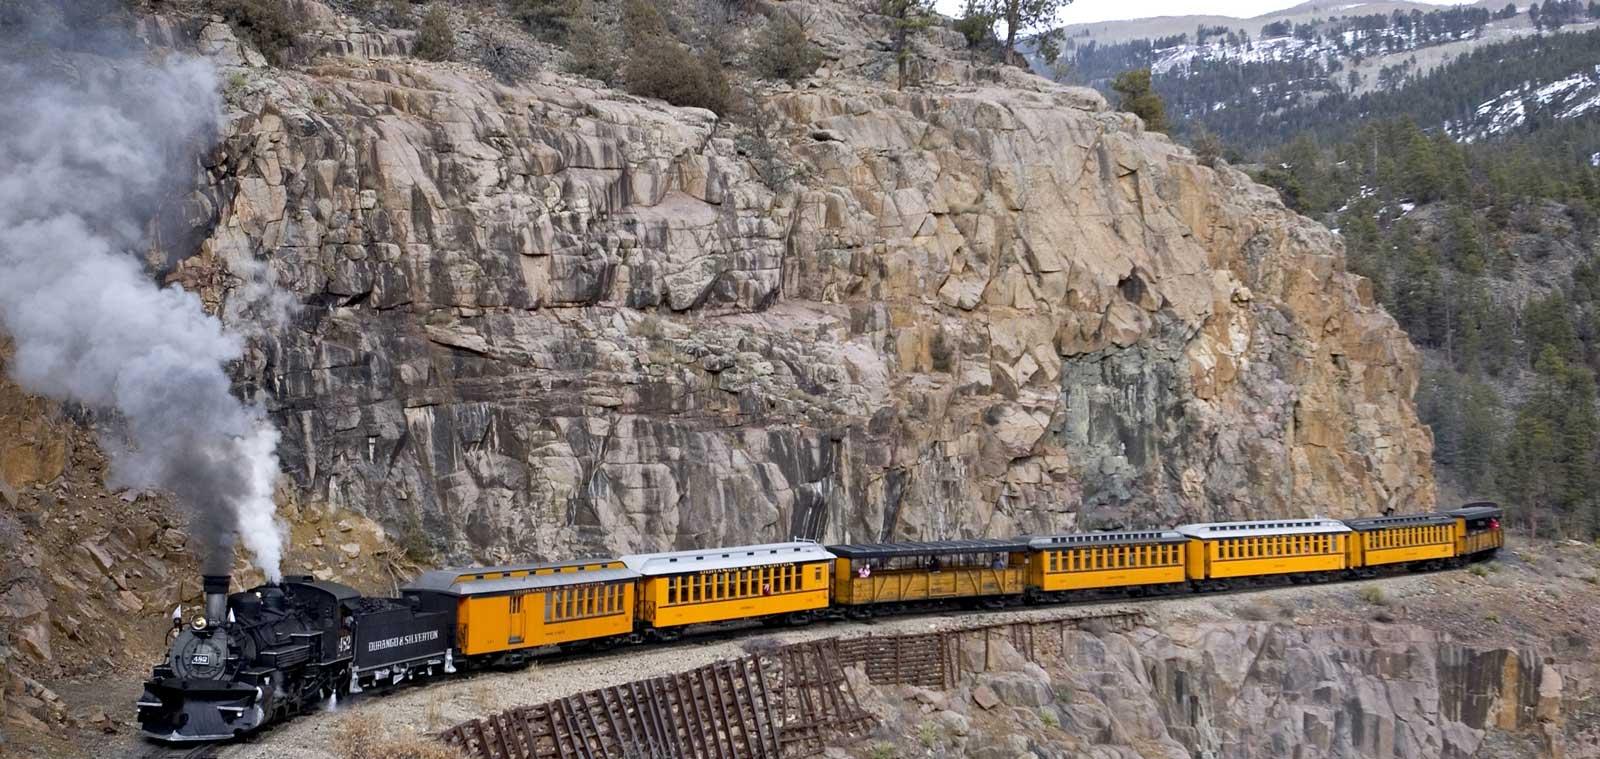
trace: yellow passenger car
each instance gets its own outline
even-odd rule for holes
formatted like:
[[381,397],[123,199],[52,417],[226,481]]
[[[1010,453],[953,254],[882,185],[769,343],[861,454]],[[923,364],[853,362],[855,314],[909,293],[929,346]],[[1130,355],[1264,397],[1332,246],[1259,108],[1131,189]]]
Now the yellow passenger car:
[[454,605],[457,611],[457,649],[462,655],[471,656],[522,651],[539,647],[634,634],[635,583],[640,576],[618,560],[599,559],[485,568],[461,568],[429,571],[401,590],[407,595],[420,598],[424,606],[432,608]]
[[829,590],[828,569],[832,556],[812,541],[795,542],[700,550],[622,556],[621,562],[641,576],[638,616],[643,624],[659,632],[689,625],[744,619],[783,618],[798,621],[828,606]]
[[1187,567],[1190,580],[1224,580],[1252,576],[1303,573],[1319,573],[1345,569],[1348,563],[1347,554],[1350,528],[1340,521],[1325,519],[1282,520],[1195,524],[1181,526],[1175,529],[1190,539]]
[[1182,583],[1186,580],[1185,562],[1187,538],[1179,532],[1167,530],[1066,534],[1031,539],[1027,584],[1031,591],[1047,596],[1094,589]]
[[1456,554],[1455,520],[1445,515],[1437,514],[1376,517],[1346,520],[1345,524],[1354,531],[1349,542],[1349,563],[1352,568],[1367,568],[1415,562],[1440,561],[1452,558]]
[[1444,513],[1456,522],[1456,552],[1458,557],[1470,560],[1479,560],[1493,556],[1505,544],[1501,525],[1502,509],[1492,502],[1476,502]]
[[865,607],[882,604],[905,604],[964,598],[985,599],[995,601],[1022,594],[1025,587],[1028,543],[1025,538],[1012,539],[981,539],[910,543],[834,545],[827,548],[834,556],[834,604],[843,607]]

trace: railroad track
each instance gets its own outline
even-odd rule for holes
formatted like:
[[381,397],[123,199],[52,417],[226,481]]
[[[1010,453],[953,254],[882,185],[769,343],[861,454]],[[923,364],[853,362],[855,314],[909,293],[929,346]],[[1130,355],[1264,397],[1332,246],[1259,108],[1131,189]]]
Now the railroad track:
[[127,755],[127,759],[226,759],[231,748],[239,745],[256,743],[268,730],[236,738],[231,740],[190,745],[176,745],[145,741],[140,744],[142,750]]
[[208,743],[192,746],[173,746],[162,744],[148,744],[143,747],[144,751],[133,756],[139,759],[221,759],[222,753],[226,746],[222,744]]

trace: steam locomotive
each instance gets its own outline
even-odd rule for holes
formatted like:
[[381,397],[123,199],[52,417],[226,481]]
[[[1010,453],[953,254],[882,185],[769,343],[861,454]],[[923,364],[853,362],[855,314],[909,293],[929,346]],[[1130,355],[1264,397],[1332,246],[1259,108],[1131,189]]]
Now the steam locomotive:
[[155,667],[137,704],[139,721],[146,737],[173,742],[226,740],[319,707],[331,699],[377,685],[401,682],[413,676],[455,672],[451,649],[453,614],[419,609],[415,600],[364,597],[349,586],[305,576],[287,576],[282,581],[229,595],[229,576],[204,576],[204,613],[181,625],[170,644],[167,659]]

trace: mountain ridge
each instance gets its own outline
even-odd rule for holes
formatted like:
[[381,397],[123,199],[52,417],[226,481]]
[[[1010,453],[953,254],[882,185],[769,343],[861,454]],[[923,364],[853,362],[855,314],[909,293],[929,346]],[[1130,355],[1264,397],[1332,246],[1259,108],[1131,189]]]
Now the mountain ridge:
[[[1131,19],[1068,24],[1060,27],[1066,37],[1089,36],[1104,43],[1120,42],[1132,39],[1161,37],[1185,31],[1193,31],[1198,25],[1221,26],[1254,32],[1264,23],[1283,20],[1298,21],[1334,15],[1363,15],[1371,13],[1389,14],[1396,10],[1426,12],[1452,6],[1402,0],[1379,0],[1338,3],[1312,0],[1293,7],[1249,17],[1243,17],[1215,14],[1190,14],[1157,16]],[[1488,8],[1494,5],[1494,0],[1480,0],[1470,6]]]

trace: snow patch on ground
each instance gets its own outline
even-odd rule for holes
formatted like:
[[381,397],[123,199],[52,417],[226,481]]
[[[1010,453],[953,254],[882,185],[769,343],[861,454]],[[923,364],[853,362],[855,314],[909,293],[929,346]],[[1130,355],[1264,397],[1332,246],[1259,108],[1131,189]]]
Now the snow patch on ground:
[[1541,113],[1558,120],[1578,118],[1600,109],[1600,64],[1583,68],[1557,80],[1542,84],[1525,82],[1519,87],[1507,90],[1477,106],[1470,122],[1452,121],[1445,125],[1449,134],[1469,141],[1476,141],[1505,133],[1523,126],[1528,118],[1527,107],[1533,103]]

